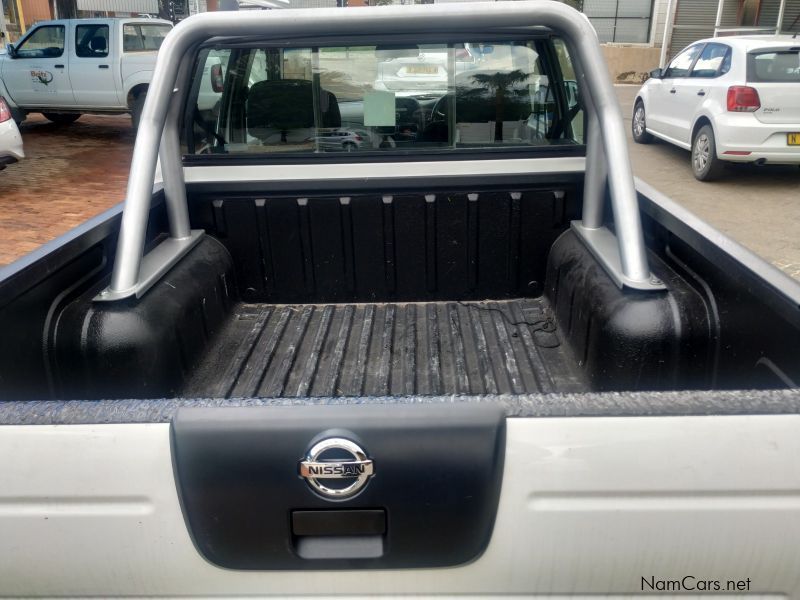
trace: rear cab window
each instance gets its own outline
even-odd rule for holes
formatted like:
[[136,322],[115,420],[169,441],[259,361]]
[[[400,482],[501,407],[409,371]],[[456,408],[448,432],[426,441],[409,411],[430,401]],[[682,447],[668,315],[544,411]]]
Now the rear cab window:
[[135,24],[125,24],[123,27],[123,51],[127,53],[136,52],[147,52],[158,51],[165,38],[171,29],[171,26],[164,24]]
[[189,155],[332,155],[337,153],[426,155],[478,151],[577,147],[583,143],[583,113],[569,53],[564,43],[550,38],[524,41],[471,40],[437,44],[388,44],[294,48],[217,46],[200,51],[186,110],[185,152]]

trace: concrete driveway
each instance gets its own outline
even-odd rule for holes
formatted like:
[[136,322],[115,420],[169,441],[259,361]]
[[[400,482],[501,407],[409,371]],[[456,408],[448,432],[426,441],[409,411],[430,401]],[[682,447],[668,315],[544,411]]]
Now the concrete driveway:
[[695,180],[691,170],[689,152],[663,142],[641,145],[633,142],[630,131],[633,102],[639,86],[615,86],[628,132],[628,143],[635,175],[642,179],[681,204],[720,230],[765,258],[792,276],[800,279],[800,168],[793,166],[771,166],[729,165],[720,181],[703,183]]

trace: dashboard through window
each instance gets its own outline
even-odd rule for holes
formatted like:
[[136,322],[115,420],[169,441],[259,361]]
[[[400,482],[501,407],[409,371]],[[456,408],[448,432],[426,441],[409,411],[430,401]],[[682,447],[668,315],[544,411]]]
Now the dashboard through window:
[[[550,41],[503,42],[483,41],[442,44],[395,44],[341,47],[291,48],[213,48],[200,52],[187,109],[186,153],[191,154],[305,154],[449,151],[580,144],[583,129],[575,121],[579,99],[573,74],[567,83],[560,74],[564,64],[570,65],[568,53],[562,43],[557,53]],[[552,64],[545,64],[546,56],[553,56]]]

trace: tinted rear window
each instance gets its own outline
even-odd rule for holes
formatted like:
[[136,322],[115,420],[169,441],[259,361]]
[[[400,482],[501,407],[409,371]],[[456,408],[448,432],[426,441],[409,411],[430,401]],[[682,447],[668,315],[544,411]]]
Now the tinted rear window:
[[172,26],[160,24],[126,24],[123,28],[123,48],[124,52],[135,52],[158,51],[165,38]]
[[545,65],[545,41],[516,42],[484,40],[463,43],[305,48],[217,48],[201,52],[188,110],[192,129],[187,136],[187,152],[198,154],[263,154],[284,153],[323,154],[342,152],[364,153],[442,151],[580,144],[583,126],[574,119],[580,111],[575,75],[560,76],[560,68],[571,63],[565,46],[557,46],[560,65]]
[[769,51],[760,51],[748,53],[748,81],[755,82],[787,82],[800,83],[800,50],[796,49],[791,50]]

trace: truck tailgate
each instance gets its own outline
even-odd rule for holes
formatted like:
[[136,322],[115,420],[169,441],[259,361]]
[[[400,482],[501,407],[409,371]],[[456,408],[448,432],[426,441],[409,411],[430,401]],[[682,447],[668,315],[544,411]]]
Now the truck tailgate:
[[679,580],[696,587],[701,580],[719,581],[723,594],[732,580],[735,590],[800,596],[800,555],[796,541],[800,535],[799,415],[508,419],[505,463],[499,507],[491,542],[482,557],[464,566],[444,570],[240,571],[217,568],[200,556],[188,532],[176,491],[168,423],[5,427],[0,430],[0,453],[15,457],[0,468],[0,578],[3,594],[84,595],[313,595],[399,593],[449,594],[568,593],[644,593],[659,582]]

